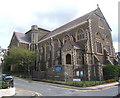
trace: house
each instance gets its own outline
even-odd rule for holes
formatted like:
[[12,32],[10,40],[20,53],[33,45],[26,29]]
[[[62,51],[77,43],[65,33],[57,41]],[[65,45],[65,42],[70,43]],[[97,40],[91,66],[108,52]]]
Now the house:
[[115,53],[113,45],[111,33],[112,31],[104,16],[99,7],[98,8],[74,20],[52,31],[47,30],[40,28],[36,25],[33,25],[29,31],[24,34],[22,33],[14,32],[9,47],[11,48],[14,46],[22,47],[28,49],[37,51],[36,59],[36,63],[33,70],[33,78],[41,79],[44,78],[55,80],[69,81],[73,81],[74,79],[78,79],[82,81],[87,80],[103,80],[103,72],[102,67],[106,65],[107,64],[112,64],[112,66],[115,62]]

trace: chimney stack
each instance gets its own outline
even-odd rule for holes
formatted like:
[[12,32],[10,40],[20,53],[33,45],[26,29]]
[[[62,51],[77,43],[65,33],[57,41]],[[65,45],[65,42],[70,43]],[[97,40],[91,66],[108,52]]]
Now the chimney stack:
[[38,26],[36,25],[32,25],[31,28],[33,30],[38,30]]

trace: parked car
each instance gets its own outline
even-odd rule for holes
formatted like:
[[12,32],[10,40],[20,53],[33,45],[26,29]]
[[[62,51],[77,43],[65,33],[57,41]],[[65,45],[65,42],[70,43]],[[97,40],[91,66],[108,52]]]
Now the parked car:
[[6,82],[7,82],[9,87],[14,87],[14,80],[12,76],[7,74],[2,74],[2,80]]

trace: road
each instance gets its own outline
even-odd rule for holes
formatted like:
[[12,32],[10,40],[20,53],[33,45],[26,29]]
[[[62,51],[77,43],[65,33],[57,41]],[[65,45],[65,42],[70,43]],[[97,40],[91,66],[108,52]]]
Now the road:
[[118,93],[118,86],[114,86],[107,88],[106,88],[99,90],[80,90],[69,88],[63,87],[65,86],[59,87],[56,85],[49,83],[41,82],[26,80],[18,78],[15,78],[15,87],[17,88],[21,88],[26,90],[38,92],[39,93],[43,96],[116,96]]

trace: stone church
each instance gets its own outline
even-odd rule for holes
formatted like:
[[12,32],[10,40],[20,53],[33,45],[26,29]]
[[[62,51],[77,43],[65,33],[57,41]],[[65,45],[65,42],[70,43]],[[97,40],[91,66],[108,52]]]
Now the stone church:
[[72,81],[76,79],[80,81],[91,80],[103,80],[103,72],[102,67],[106,65],[107,64],[112,64],[112,65],[116,63],[115,54],[112,40],[111,31],[112,31],[104,16],[99,7],[96,9],[60,27],[55,29],[56,30],[51,31],[44,29],[40,28],[36,25],[33,25],[29,31],[24,34],[18,32],[14,32],[10,43],[9,48],[11,48],[14,46],[16,46],[28,49],[37,51],[36,58],[36,63],[33,70],[33,78],[41,79],[43,78],[55,80],[70,81]]

